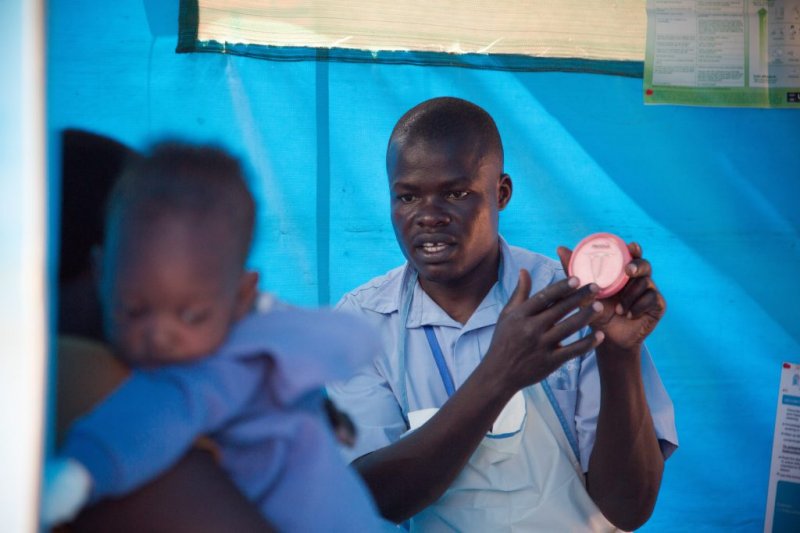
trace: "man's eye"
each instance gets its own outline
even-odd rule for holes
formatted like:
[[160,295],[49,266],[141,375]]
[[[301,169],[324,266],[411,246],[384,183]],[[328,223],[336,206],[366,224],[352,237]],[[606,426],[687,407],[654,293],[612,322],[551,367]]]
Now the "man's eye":
[[406,194],[402,195],[399,195],[398,198],[401,202],[405,204],[410,203],[416,199],[416,196],[415,196],[411,194]]
[[203,323],[210,315],[210,310],[206,309],[189,309],[183,310],[180,314],[180,320],[189,325],[197,325]]
[[463,199],[469,195],[469,191],[452,191],[448,193],[447,194],[447,198],[450,199],[454,199],[458,200]]

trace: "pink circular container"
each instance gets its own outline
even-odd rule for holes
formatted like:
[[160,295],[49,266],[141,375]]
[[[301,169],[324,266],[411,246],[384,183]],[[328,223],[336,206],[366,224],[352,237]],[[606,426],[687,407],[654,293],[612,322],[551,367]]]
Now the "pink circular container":
[[625,272],[625,267],[633,259],[624,241],[615,235],[608,233],[596,233],[586,237],[580,241],[573,251],[568,267],[568,275],[578,277],[581,286],[594,282],[600,287],[598,298],[606,298],[619,292],[629,280],[629,276]]

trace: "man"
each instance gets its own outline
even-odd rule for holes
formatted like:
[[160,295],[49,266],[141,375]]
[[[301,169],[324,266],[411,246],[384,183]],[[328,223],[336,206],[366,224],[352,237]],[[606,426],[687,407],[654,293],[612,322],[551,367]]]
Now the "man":
[[[387,155],[393,226],[407,263],[345,295],[338,307],[362,314],[381,330],[384,348],[372,365],[347,383],[330,387],[331,396],[356,422],[360,438],[350,457],[373,493],[384,516],[399,523],[410,519],[412,530],[494,531],[509,528],[540,531],[636,529],[649,518],[656,501],[665,459],[677,445],[672,407],[643,343],[665,311],[665,301],[650,278],[651,268],[636,244],[628,245],[634,260],[625,268],[631,279],[619,294],[599,302],[596,285],[565,278],[559,264],[532,252],[508,246],[498,233],[499,214],[513,195],[511,178],[503,172],[503,148],[495,123],[483,109],[458,98],[436,98],[414,107],[399,120],[391,135]],[[568,264],[571,251],[559,248],[562,265]]]

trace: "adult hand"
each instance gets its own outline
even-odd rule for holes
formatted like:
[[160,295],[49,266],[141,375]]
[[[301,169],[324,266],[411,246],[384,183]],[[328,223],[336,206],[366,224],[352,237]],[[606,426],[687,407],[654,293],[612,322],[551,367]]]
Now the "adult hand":
[[[607,344],[626,350],[638,350],[648,335],[653,331],[666,310],[666,302],[651,277],[651,264],[642,257],[642,249],[637,243],[633,242],[627,245],[633,260],[624,268],[630,279],[620,292],[602,301],[604,307],[602,312],[598,313],[591,322],[592,328],[605,334]],[[561,246],[557,250],[565,272],[573,252],[568,248]]]
[[507,393],[512,394],[525,387],[541,381],[567,361],[589,351],[602,342],[604,334],[600,331],[563,346],[562,342],[597,318],[603,312],[603,304],[594,301],[599,287],[593,284],[577,289],[578,278],[565,279],[546,287],[530,297],[531,279],[528,271],[521,270],[516,288],[501,313],[488,351],[482,366],[495,373]]
[[[638,528],[649,518],[654,507],[663,470],[663,460],[648,405],[642,378],[640,356],[643,342],[656,326],[666,308],[664,299],[651,279],[651,264],[642,258],[642,250],[638,244],[631,243],[627,245],[633,259],[624,269],[630,279],[620,292],[602,301],[605,309],[592,320],[591,327],[605,334],[605,341],[596,350],[600,384],[600,410],[598,414],[595,441],[590,457],[587,478],[587,491],[605,517],[619,528],[628,531]],[[558,247],[558,254],[566,271],[572,252],[568,248]]]

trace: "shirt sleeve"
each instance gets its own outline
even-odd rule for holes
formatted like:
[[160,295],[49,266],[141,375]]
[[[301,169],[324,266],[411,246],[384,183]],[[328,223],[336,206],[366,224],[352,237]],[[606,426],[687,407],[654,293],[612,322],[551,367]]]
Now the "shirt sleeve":
[[274,451],[281,457],[281,467],[277,478],[266,494],[264,511],[281,531],[331,531],[376,532],[381,530],[381,520],[366,486],[354,469],[348,467],[339,455],[336,444],[327,427],[315,417],[294,414],[293,419],[296,433],[290,441],[282,440],[276,443],[280,447]]
[[[580,454],[580,461],[584,472],[588,472],[589,460],[594,445],[600,405],[600,382],[595,353],[591,352],[582,362],[579,378],[575,418]],[[641,367],[645,393],[656,433],[664,459],[668,458],[678,446],[678,440],[673,405],[656,369],[648,349],[645,345],[642,350]]]
[[227,359],[213,357],[188,365],[177,365],[150,371],[136,371],[111,395],[73,425],[61,451],[62,455],[76,459],[88,469],[93,480],[92,499],[128,493],[163,472],[183,455],[198,435],[211,432],[232,418],[257,388],[263,377],[264,372],[252,367],[259,362],[254,359]]
[[275,369],[270,375],[269,389],[282,405],[289,405],[311,391],[321,389],[326,382],[346,379],[352,376],[357,369],[372,361],[380,349],[380,338],[372,326],[362,316],[338,310],[288,308],[273,310],[267,313],[252,315],[238,324],[226,343],[225,350],[230,354],[246,357],[250,354],[263,354],[274,361]]
[[[329,384],[327,388],[329,396],[338,407],[351,417],[356,428],[356,444],[351,448],[342,448],[342,453],[348,463],[375,450],[386,446],[398,440],[408,429],[399,404],[386,377],[381,360],[386,357],[386,353],[379,353],[374,361],[361,367],[352,378],[344,382]],[[352,300],[346,297],[338,304],[337,309],[360,314],[380,328],[379,322],[385,321],[386,317],[380,313],[372,316]]]

